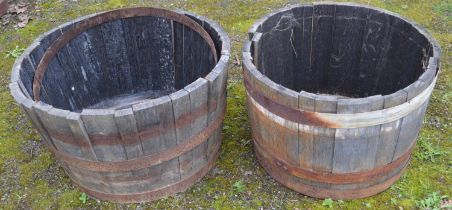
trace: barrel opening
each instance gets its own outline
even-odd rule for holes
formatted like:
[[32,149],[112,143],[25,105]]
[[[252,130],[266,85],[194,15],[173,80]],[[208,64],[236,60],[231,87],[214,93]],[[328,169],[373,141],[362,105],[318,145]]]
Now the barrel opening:
[[[79,112],[86,108],[125,108],[138,101],[148,99],[160,97],[182,89],[199,78],[204,77],[213,69],[216,63],[213,53],[207,42],[195,31],[191,28],[178,22],[161,17],[143,16],[119,19],[107,22],[83,32],[64,46],[53,59],[47,69],[42,82],[40,98],[43,102],[60,109]],[[22,82],[28,94],[33,98],[32,84],[35,70],[45,51],[70,25],[60,29],[49,32],[30,53],[30,60],[24,59],[20,76]],[[207,23],[204,28],[212,38],[219,52],[221,52],[221,39]],[[202,27],[202,20],[194,20],[200,22]]]
[[315,4],[285,10],[271,15],[265,18],[254,35],[251,53],[255,65],[260,72],[276,83],[298,92],[303,91],[319,94],[329,94],[357,98],[380,94],[385,95],[393,93],[408,86],[416,81],[426,69],[429,59],[433,53],[432,46],[425,36],[410,23],[396,16],[374,9],[349,5],[321,4]]

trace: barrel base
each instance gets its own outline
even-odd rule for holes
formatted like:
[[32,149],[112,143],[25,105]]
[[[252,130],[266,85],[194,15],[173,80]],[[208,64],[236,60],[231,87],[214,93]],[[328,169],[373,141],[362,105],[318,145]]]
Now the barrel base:
[[327,198],[331,198],[337,200],[349,200],[354,199],[365,198],[379,193],[387,189],[399,179],[403,174],[408,164],[404,165],[399,172],[385,180],[386,181],[365,188],[353,189],[342,190],[328,189],[317,187],[303,183],[303,181],[299,178],[291,175],[282,169],[277,167],[271,163],[267,162],[260,150],[255,146],[255,153],[258,160],[261,165],[268,174],[278,182],[287,187],[302,194],[312,197],[322,199]]
[[116,194],[109,194],[91,190],[78,182],[75,178],[71,177],[73,182],[80,190],[93,197],[100,200],[107,200],[119,203],[134,203],[149,202],[153,201],[172,195],[176,193],[185,191],[195,183],[207,174],[214,165],[219,153],[216,151],[216,155],[211,158],[206,165],[196,172],[193,175],[180,180],[180,181],[164,187],[145,192],[133,194],[122,194],[124,195]]

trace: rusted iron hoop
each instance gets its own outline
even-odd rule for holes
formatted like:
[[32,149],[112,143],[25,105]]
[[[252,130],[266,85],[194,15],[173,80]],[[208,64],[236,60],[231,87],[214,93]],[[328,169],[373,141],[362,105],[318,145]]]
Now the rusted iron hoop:
[[259,151],[255,150],[255,153],[258,160],[267,173],[277,181],[283,185],[289,188],[306,195],[316,198],[325,198],[342,199],[349,200],[353,199],[364,198],[382,192],[398,180],[402,176],[408,165],[407,164],[396,174],[390,178],[383,182],[366,188],[347,190],[339,190],[320,188],[305,184],[299,181],[295,181],[293,176],[286,173],[281,169],[272,165],[265,161],[262,155]]
[[284,161],[279,159],[263,146],[261,145],[260,140],[256,141],[256,136],[254,143],[255,150],[261,153],[261,160],[267,162],[265,163],[270,164],[274,167],[280,168],[290,174],[297,177],[313,181],[334,184],[356,184],[370,181],[370,180],[384,177],[385,175],[403,165],[407,165],[411,155],[414,145],[403,155],[389,164],[366,171],[361,172],[347,173],[337,173],[314,171],[307,170],[299,167],[292,166]]
[[177,157],[191,150],[205,142],[221,125],[224,119],[225,111],[223,111],[221,115],[218,116],[216,120],[198,134],[192,136],[183,143],[164,151],[135,159],[121,161],[107,162],[99,162],[80,158],[69,155],[59,151],[49,145],[49,150],[54,154],[56,158],[72,166],[82,168],[93,171],[104,172],[121,172],[141,169],[153,166]]
[[103,200],[112,200],[116,202],[123,203],[134,203],[148,201],[153,201],[163,197],[184,191],[192,185],[192,184],[206,175],[214,165],[215,162],[219,155],[218,151],[221,144],[218,144],[214,151],[216,151],[214,157],[209,160],[207,164],[194,174],[188,177],[170,185],[162,188],[140,193],[126,194],[112,194],[95,191],[88,188],[77,182],[77,179],[71,177],[76,186],[78,186],[81,190],[94,197]]
[[302,124],[316,126],[321,126],[331,128],[355,128],[373,126],[391,122],[406,116],[429,100],[432,91],[436,83],[437,77],[436,75],[432,83],[427,88],[414,98],[406,102],[396,106],[384,109],[362,113],[345,114],[331,113],[323,113],[307,111],[299,109],[294,109],[284,104],[279,103],[270,99],[252,85],[248,78],[244,77],[244,86],[245,84],[247,94],[251,96],[250,99],[271,112],[287,120]]
[[77,23],[65,32],[56,40],[52,44],[45,52],[36,69],[33,82],[33,95],[36,102],[40,101],[40,94],[41,84],[48,66],[52,60],[57,54],[59,50],[63,48],[66,44],[79,35],[89,29],[106,22],[112,21],[117,19],[148,16],[161,17],[175,21],[188,27],[199,34],[208,44],[214,56],[215,64],[218,61],[216,49],[213,41],[209,34],[197,22],[182,14],[176,12],[163,9],[148,7],[138,7],[136,8],[130,8],[114,10],[102,13],[81,21]]

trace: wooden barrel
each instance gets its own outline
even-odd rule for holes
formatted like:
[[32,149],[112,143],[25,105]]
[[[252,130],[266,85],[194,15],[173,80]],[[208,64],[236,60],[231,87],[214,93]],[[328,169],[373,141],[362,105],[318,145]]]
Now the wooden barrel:
[[207,173],[213,167],[221,142],[221,127],[225,112],[226,96],[227,65],[230,49],[230,41],[223,29],[216,23],[203,17],[181,11],[174,12],[155,8],[130,8],[99,13],[83,17],[60,26],[40,36],[15,63],[12,74],[11,93],[18,102],[75,184],[84,192],[99,199],[125,203],[150,201],[185,190]]
[[1,17],[5,14],[7,13],[8,9],[8,0],[0,0],[0,17]]
[[244,81],[246,87],[249,117],[251,121],[255,152],[261,164],[272,177],[284,185],[303,194],[318,198],[349,199],[362,198],[376,194],[386,189],[400,177],[407,165],[418,134],[439,69],[440,47],[422,27],[393,13],[379,9],[361,5],[345,3],[315,3],[288,7],[267,15],[255,23],[249,31],[249,40],[245,42],[243,53]]

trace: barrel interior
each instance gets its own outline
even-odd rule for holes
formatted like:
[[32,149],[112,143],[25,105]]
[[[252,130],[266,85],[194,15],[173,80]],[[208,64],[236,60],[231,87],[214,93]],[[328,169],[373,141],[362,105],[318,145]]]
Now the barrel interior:
[[330,5],[326,4],[313,7],[300,7],[274,14],[266,19],[259,28],[260,36],[254,36],[255,43],[252,55],[258,70],[275,82],[298,92],[303,91],[314,93],[338,95],[348,97],[365,97],[371,95],[384,95],[393,93],[408,86],[417,80],[427,67],[428,59],[432,54],[432,47],[428,40],[412,25],[404,20],[386,13],[368,8],[343,5]]
[[[176,91],[195,81],[197,78],[206,76],[215,65],[214,56],[207,43],[198,33],[180,23],[165,18],[148,16],[119,19],[104,23],[83,32],[61,49],[51,62],[46,72],[42,84],[40,100],[57,108],[78,112],[86,108],[124,108],[137,101],[152,98],[156,98]],[[32,96],[32,83],[35,69],[45,51],[44,47],[38,46],[30,54],[31,63],[22,63],[21,80],[27,90],[28,94]],[[41,45],[47,46],[57,37],[61,35],[61,31],[55,31],[41,40]]]

